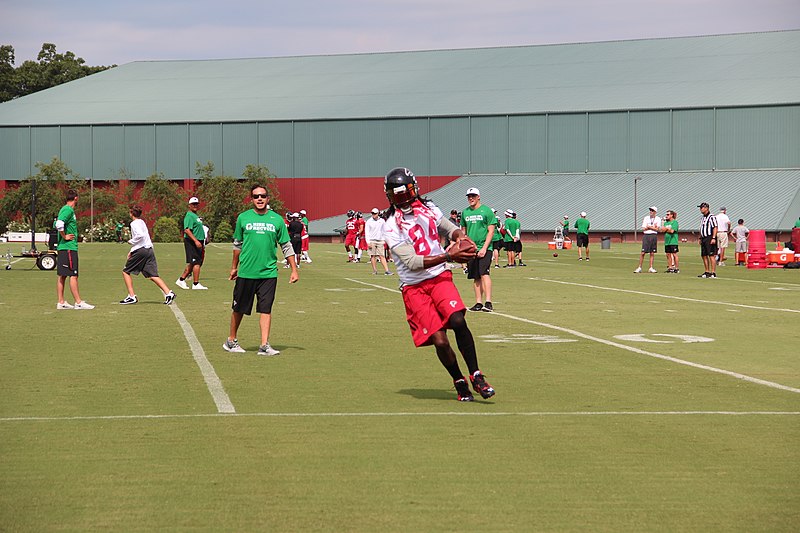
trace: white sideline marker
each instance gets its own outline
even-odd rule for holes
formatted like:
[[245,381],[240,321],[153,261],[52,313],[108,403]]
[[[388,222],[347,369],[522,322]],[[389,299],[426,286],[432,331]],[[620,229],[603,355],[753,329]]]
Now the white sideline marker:
[[[800,394],[800,389],[726,370],[647,351],[612,341],[596,337],[574,330],[554,325],[518,317],[494,311],[489,316],[495,315],[551,329],[617,348],[695,368],[730,376],[748,382]],[[535,278],[528,278],[534,280],[567,284],[604,289],[602,287]],[[344,278],[350,281],[391,291],[391,289],[349,278]],[[783,309],[767,308],[758,308],[762,309],[783,311]],[[633,292],[638,293],[638,291],[623,291],[619,289],[606,289],[610,290],[619,290],[623,292]],[[672,297],[677,299],[692,300],[687,298]],[[709,303],[723,303],[721,302],[705,302]],[[800,311],[790,310],[796,313]]]
[[40,416],[18,417],[0,417],[0,422],[51,421],[116,420],[215,418],[219,417],[286,418],[364,417],[430,417],[453,416],[478,417],[581,417],[604,416],[696,416],[700,415],[721,416],[800,416],[799,411],[568,411],[496,412],[454,411],[443,412],[358,412],[276,413],[215,413],[136,415],[111,415],[56,417]]
[[220,380],[213,367],[206,357],[204,351],[191,326],[182,312],[175,303],[167,307],[169,307],[175,315],[184,333],[192,353],[193,357],[199,368],[209,391],[216,405],[218,412],[230,414],[236,412]]
[[[534,281],[539,281],[559,284],[576,286],[616,292],[628,293],[670,299],[700,303],[706,303],[710,304],[759,310],[800,313],[800,309],[782,308],[776,308],[733,303],[728,302],[705,300],[683,297],[651,293],[627,289],[623,289],[586,284],[532,277],[527,279]],[[759,302],[763,304],[768,302]]]

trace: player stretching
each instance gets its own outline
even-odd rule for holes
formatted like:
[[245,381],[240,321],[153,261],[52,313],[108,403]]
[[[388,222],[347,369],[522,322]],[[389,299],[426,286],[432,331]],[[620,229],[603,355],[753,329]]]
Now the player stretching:
[[[391,251],[401,283],[402,293],[413,341],[417,347],[433,344],[440,361],[452,377],[459,401],[473,401],[473,396],[461,371],[455,354],[450,344],[446,330],[450,328],[454,331],[458,348],[468,368],[473,389],[485,399],[493,396],[496,392],[486,381],[478,366],[475,342],[465,320],[466,308],[452,279],[452,273],[444,265],[450,261],[464,262],[475,256],[476,248],[460,229],[446,218],[432,201],[419,198],[417,182],[413,173],[408,168],[395,168],[385,176],[384,187],[390,205],[385,230],[385,240]],[[446,251],[440,246],[440,234],[457,243]],[[468,248],[459,248],[458,241],[466,240],[473,245]]]

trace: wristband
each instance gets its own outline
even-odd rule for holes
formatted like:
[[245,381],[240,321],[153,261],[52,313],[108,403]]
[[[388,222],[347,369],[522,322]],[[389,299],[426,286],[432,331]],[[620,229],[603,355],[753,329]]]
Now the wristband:
[[451,262],[451,257],[447,251],[445,251],[445,256],[446,262]]

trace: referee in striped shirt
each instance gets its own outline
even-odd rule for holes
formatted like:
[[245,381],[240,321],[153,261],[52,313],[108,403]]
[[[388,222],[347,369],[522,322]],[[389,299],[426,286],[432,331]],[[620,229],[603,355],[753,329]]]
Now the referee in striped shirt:
[[711,214],[708,203],[704,202],[699,205],[702,216],[700,231],[700,238],[701,254],[704,264],[705,272],[697,277],[704,278],[716,278],[716,262],[715,257],[717,253],[717,238],[718,226],[716,216]]

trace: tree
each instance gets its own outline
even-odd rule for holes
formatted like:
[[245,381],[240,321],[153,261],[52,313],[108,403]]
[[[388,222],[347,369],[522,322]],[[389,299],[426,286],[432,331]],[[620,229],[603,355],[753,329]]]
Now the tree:
[[141,192],[140,200],[146,204],[148,217],[151,221],[165,216],[177,220],[182,220],[186,203],[178,185],[165,179],[163,173],[159,173],[151,175],[147,178]]
[[58,158],[54,158],[50,163],[36,163],[38,173],[20,182],[18,187],[9,190],[0,202],[0,219],[3,223],[3,228],[10,220],[22,220],[30,225],[31,219],[31,204],[34,181],[36,185],[36,229],[44,229],[52,227],[53,220],[64,203],[66,189],[81,184],[82,177],[75,173]]
[[196,168],[199,184],[197,192],[199,196],[205,203],[202,215],[204,223],[215,233],[220,223],[224,221],[233,226],[239,213],[244,210],[246,195],[242,181],[229,176],[215,176],[213,163],[209,162],[205,165],[196,164]]
[[87,66],[84,59],[69,51],[63,54],[58,53],[55,44],[49,43],[44,43],[37,57],[37,61],[27,60],[15,69],[15,55],[13,45],[0,45],[0,102],[6,101],[23,96],[81,78],[117,66]]
[[247,193],[253,185],[261,185],[265,187],[270,197],[270,208],[277,213],[282,214],[284,210],[284,205],[281,199],[277,185],[276,176],[266,167],[262,165],[253,165],[251,164],[246,166],[242,176],[245,178],[245,186]]

